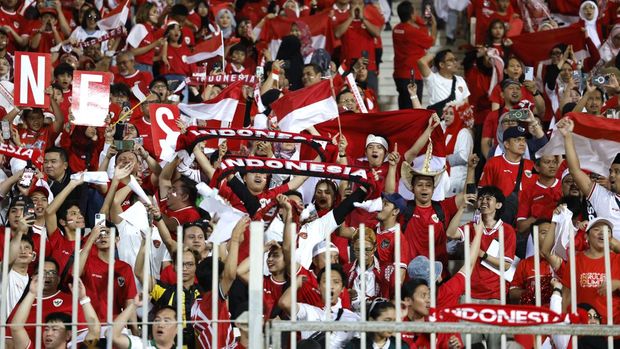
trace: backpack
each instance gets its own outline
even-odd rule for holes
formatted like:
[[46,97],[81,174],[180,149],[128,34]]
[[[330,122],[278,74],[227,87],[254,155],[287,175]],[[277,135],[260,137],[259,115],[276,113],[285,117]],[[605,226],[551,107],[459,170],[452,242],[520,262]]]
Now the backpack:
[[[445,230],[449,222],[446,222],[446,217],[440,202],[436,201],[431,201],[431,205],[437,216],[440,222],[441,222]],[[404,215],[404,219],[403,228],[400,230],[404,233],[406,230],[408,224],[411,219],[416,207],[415,200],[408,200],[407,203],[408,211]]]
[[[313,340],[319,343],[323,349],[327,348],[326,343],[326,332],[322,331],[318,331],[314,333],[309,337],[308,338],[309,340]],[[344,308],[340,308],[334,321],[339,321],[342,316],[344,312]]]

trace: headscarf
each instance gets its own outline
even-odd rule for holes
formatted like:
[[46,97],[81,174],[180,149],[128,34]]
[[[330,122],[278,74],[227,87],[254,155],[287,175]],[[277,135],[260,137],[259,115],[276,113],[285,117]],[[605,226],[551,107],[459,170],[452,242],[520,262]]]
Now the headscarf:
[[227,39],[232,36],[235,30],[237,24],[236,23],[235,18],[233,13],[230,9],[226,8],[224,8],[217,12],[216,18],[216,22],[219,27],[220,20],[223,15],[227,13],[229,15],[231,19],[231,23],[229,27],[227,28],[220,27],[222,31],[222,34],[225,39]]
[[599,52],[602,60],[606,63],[612,61],[618,54],[620,50],[620,47],[615,46],[613,43],[613,39],[615,35],[620,35],[620,24],[615,24],[612,28],[609,35],[606,40],[599,49]]
[[446,127],[445,131],[444,131],[446,143],[446,154],[453,154],[455,149],[456,142],[458,134],[463,127],[471,127],[473,124],[473,107],[466,103],[459,106],[451,105],[445,109],[452,109],[454,114],[454,119],[452,123]]
[[290,84],[290,90],[296,90],[303,87],[302,76],[304,64],[304,60],[301,53],[301,41],[295,36],[289,35],[282,38],[282,41],[277,53],[276,59],[281,60],[286,60],[289,62],[289,66],[285,70],[285,74]]
[[[597,29],[597,22],[599,11],[597,3],[590,0],[588,0],[583,2],[580,6],[579,11],[579,16],[584,23],[584,27],[586,30],[589,38],[590,38],[597,48],[601,46],[601,41]],[[595,9],[593,19],[587,21],[583,13],[583,8],[588,4],[593,5]]]

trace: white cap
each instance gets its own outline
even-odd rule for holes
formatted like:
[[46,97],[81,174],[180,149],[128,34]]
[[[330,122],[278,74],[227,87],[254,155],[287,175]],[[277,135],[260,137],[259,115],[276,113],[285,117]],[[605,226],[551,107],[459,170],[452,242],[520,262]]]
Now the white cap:
[[[323,240],[314,245],[313,249],[312,250],[312,256],[314,257],[321,254],[326,252],[328,249],[327,241]],[[339,253],[339,251],[336,245],[330,242],[329,247],[330,252],[334,252]]]
[[605,218],[601,217],[597,217],[589,221],[589,222],[586,228],[586,232],[587,232],[595,225],[599,223],[601,223],[605,224],[609,226],[610,231],[613,230],[614,226],[612,222],[609,220]]
[[372,134],[370,134],[367,136],[366,143],[366,147],[367,147],[372,143],[376,143],[381,145],[384,147],[387,152],[388,148],[388,143],[386,139],[380,136],[376,136]]

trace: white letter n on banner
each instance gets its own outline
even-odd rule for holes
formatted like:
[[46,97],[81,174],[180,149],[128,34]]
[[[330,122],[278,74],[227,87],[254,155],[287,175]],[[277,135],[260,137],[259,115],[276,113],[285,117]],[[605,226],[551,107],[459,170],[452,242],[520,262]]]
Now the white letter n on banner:
[[28,103],[28,98],[29,94],[28,87],[30,86],[35,103],[39,105],[43,105],[45,96],[45,75],[46,71],[45,66],[45,57],[41,56],[37,57],[37,73],[35,78],[35,73],[31,64],[30,57],[22,54],[21,59],[21,68],[24,75],[25,73],[26,79],[22,74],[22,78],[20,81],[20,98],[19,102],[22,104]]

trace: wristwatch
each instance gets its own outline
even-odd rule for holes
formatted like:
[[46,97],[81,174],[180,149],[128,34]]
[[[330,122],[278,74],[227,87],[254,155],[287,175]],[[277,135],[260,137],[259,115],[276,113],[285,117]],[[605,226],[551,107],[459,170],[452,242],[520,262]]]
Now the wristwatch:
[[488,257],[488,256],[487,252],[484,252],[483,256],[481,258],[482,260],[486,260]]

